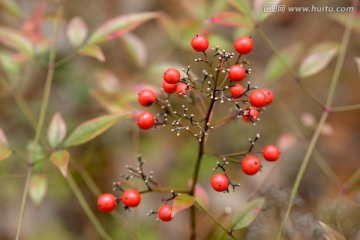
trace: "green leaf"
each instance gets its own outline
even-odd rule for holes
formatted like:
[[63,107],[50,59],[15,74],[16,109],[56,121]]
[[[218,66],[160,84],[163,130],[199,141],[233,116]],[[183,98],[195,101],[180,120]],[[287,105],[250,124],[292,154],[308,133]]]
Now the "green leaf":
[[4,70],[8,77],[15,76],[13,75],[17,76],[20,72],[20,67],[19,63],[15,62],[13,58],[13,54],[12,54],[5,52],[1,52],[0,55],[0,63],[2,67],[3,71]]
[[252,28],[253,24],[250,19],[241,13],[235,12],[220,12],[216,14],[216,15],[206,21],[208,22],[206,23],[223,25],[233,27],[239,27]]
[[359,33],[360,33],[360,17],[359,15],[355,15],[354,18],[349,18],[349,15],[353,13],[331,13],[333,14],[329,14],[328,17],[337,22],[341,24],[345,27],[346,25],[350,23],[350,21],[353,21],[353,30]]
[[40,206],[46,194],[47,190],[47,180],[45,176],[41,174],[33,174],[31,177],[30,182],[29,195],[31,200],[38,206]]
[[209,36],[208,39],[212,46],[219,46],[221,50],[222,49],[232,49],[233,47],[231,43],[221,36],[216,34],[213,34]]
[[7,46],[20,52],[23,53],[28,56],[32,56],[33,51],[33,47],[29,39],[28,39],[20,32],[10,28],[2,27],[0,25],[0,42]]
[[240,211],[240,212],[235,219],[234,223],[231,228],[231,231],[235,231],[244,228],[248,226],[255,220],[257,216],[260,212],[262,207],[265,202],[265,198],[261,197],[253,200],[247,203]]
[[15,17],[20,18],[22,14],[20,9],[16,2],[13,0],[1,0],[0,2],[0,6],[7,12]]
[[359,74],[360,74],[360,57],[355,57],[354,60],[357,66]]
[[91,57],[96,59],[100,61],[100,62],[104,62],[105,61],[105,57],[103,53],[101,48],[97,45],[93,44],[94,45],[88,45],[80,49],[78,53],[81,55]]
[[128,32],[138,27],[142,24],[149,20],[157,17],[157,13],[153,12],[145,12],[141,13],[136,13],[124,15],[111,19],[98,28],[95,32],[91,35],[85,45],[90,45],[99,43],[113,39],[119,37]]
[[32,162],[36,163],[44,160],[45,159],[45,155],[43,149],[40,144],[34,145],[33,142],[30,142],[27,147],[29,153],[29,157]]
[[176,197],[173,201],[172,214],[173,217],[178,213],[194,205],[195,203],[195,198],[187,194],[180,194],[180,195]]
[[79,145],[89,141],[93,139],[104,132],[116,123],[122,118],[127,115],[123,114],[116,114],[112,115],[108,115],[96,118],[85,122],[78,126],[70,135],[66,140],[64,144],[65,147],[67,147]]
[[253,13],[254,19],[255,19],[259,22],[261,22],[263,21],[272,14],[274,13],[269,11],[264,11],[264,6],[271,6],[278,5],[280,2],[280,0],[255,0],[254,3]]
[[114,93],[119,92],[120,88],[120,82],[118,78],[111,72],[107,70],[103,69],[96,69],[94,73],[95,79],[97,84],[99,88],[107,93]]
[[346,240],[346,238],[342,236],[339,232],[334,229],[326,224],[320,221],[318,221],[322,227],[325,232],[324,234],[323,232],[323,237],[327,240]]
[[144,43],[140,38],[133,34],[129,33],[127,33],[120,38],[120,42],[125,51],[125,52],[131,60],[131,62],[135,64],[138,67],[143,68],[146,66],[147,62],[147,58],[148,56],[146,47]]
[[12,155],[12,152],[10,148],[6,137],[2,129],[0,127],[0,161],[4,160],[8,158]]
[[[278,56],[274,55],[269,61],[266,67],[265,72],[266,81],[271,82],[273,82],[279,80],[286,72],[287,71],[285,67],[284,68],[284,63],[280,60]],[[287,65],[291,69],[295,64],[303,49],[302,45],[300,43],[296,43],[285,49],[280,52],[280,55],[283,60]]]
[[307,77],[315,74],[319,72],[325,68],[330,62],[332,58],[336,55],[339,49],[339,45],[337,43],[325,42],[323,43],[318,44],[311,49],[309,53],[305,59],[302,63],[300,67],[299,73],[300,77]]
[[50,124],[48,129],[48,133],[47,137],[50,144],[53,148],[59,147],[63,141],[66,135],[67,130],[66,125],[60,113],[56,113],[53,117]]
[[251,11],[251,7],[248,0],[227,0],[227,2],[231,5],[236,8],[244,14],[249,15],[250,15]]
[[161,12],[160,12],[158,16],[158,21],[161,27],[167,36],[173,43],[178,44],[180,43],[180,35],[179,30],[175,22],[167,15]]
[[67,30],[67,35],[70,42],[72,46],[76,48],[82,44],[86,38],[88,34],[88,29],[85,21],[80,17],[76,17],[72,18],[68,25]]
[[68,166],[70,159],[70,153],[66,150],[60,150],[52,153],[50,157],[51,161],[61,172],[64,177],[66,177],[68,172]]

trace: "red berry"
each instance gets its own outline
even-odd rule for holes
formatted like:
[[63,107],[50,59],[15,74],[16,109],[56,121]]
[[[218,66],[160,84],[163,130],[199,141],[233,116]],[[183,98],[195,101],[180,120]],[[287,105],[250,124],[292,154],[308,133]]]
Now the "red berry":
[[231,81],[236,82],[243,80],[245,78],[246,74],[245,70],[242,66],[238,65],[234,65],[230,67],[230,70],[228,74],[228,77]]
[[245,91],[244,87],[240,84],[236,84],[236,85],[230,88],[230,92],[232,97],[235,98],[240,97]]
[[249,175],[253,175],[257,173],[260,169],[261,167],[261,163],[259,159],[255,156],[246,156],[242,161],[242,169],[245,174]]
[[246,110],[245,109],[243,119],[246,121],[252,122],[256,120],[257,120],[258,116],[259,118],[259,113],[257,109],[251,108]]
[[172,220],[173,219],[172,212],[172,207],[168,205],[164,204],[166,205],[162,205],[158,211],[158,217],[163,221],[167,222]]
[[153,114],[149,112],[142,112],[137,118],[137,120],[139,128],[146,130],[151,128],[153,127],[155,122],[155,118]]
[[145,107],[152,105],[156,100],[156,95],[154,91],[149,89],[142,89],[138,95],[138,100],[141,105]]
[[177,88],[177,84],[170,84],[165,81],[163,81],[162,86],[162,87],[166,93],[170,94],[176,92]]
[[268,89],[262,89],[261,91],[264,93],[267,98],[267,105],[271,104],[274,98],[274,96],[272,92]]
[[177,87],[176,91],[178,96],[183,97],[187,97],[190,91],[190,87],[186,84],[181,82],[178,85],[177,83]]
[[279,158],[280,152],[278,148],[276,146],[272,145],[268,145],[264,147],[262,153],[265,160],[270,161],[275,161]]
[[129,189],[125,191],[124,191],[121,198],[124,205],[128,207],[136,207],[140,204],[141,200],[141,196],[139,192],[137,190],[133,189]]
[[205,36],[201,35],[196,35],[191,41],[191,45],[194,50],[198,52],[202,52],[206,51],[209,45],[208,39]]
[[234,46],[235,50],[240,54],[248,54],[253,48],[253,40],[249,37],[245,36],[241,36],[235,41]]
[[228,189],[229,182],[227,176],[224,174],[217,174],[213,175],[210,182],[213,189],[218,192],[222,192]]
[[170,84],[175,84],[179,82],[180,80],[180,73],[177,69],[171,68],[170,68],[166,70],[163,76],[164,81]]
[[263,107],[267,105],[267,97],[261,90],[257,90],[252,92],[249,97],[250,103],[253,106],[259,108]]
[[100,196],[99,197],[97,201],[97,205],[100,210],[104,212],[110,212],[115,209],[116,204],[116,200],[115,196],[109,193],[105,193]]

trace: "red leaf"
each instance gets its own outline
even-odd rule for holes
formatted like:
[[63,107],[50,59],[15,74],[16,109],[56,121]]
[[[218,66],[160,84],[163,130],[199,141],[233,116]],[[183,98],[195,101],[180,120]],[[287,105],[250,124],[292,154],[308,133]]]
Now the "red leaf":
[[68,176],[67,175],[68,169],[68,164],[70,160],[70,153],[66,150],[61,150],[52,153],[50,158],[52,163],[59,169],[64,177]]
[[211,18],[207,20],[207,23],[214,24],[218,24],[233,27],[242,27],[251,28],[254,26],[253,25],[249,18],[242,14],[237,12],[219,12],[218,14]]
[[45,7],[45,2],[41,1],[37,6],[33,13],[32,14],[25,22],[22,28],[22,30],[27,37],[31,42],[35,44],[39,42],[41,39],[42,35],[42,31],[41,26],[43,22],[43,19]]

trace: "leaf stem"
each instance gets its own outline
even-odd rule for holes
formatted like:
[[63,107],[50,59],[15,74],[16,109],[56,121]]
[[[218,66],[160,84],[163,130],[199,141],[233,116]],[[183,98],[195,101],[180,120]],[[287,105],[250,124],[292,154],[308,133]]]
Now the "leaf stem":
[[325,123],[329,113],[327,112],[323,112],[323,113],[312,138],[301,166],[296,178],[290,197],[285,215],[280,228],[277,235],[277,240],[281,240],[282,233],[289,217],[290,212],[294,203],[296,195],[308,164],[312,153],[314,149],[318,139],[321,133],[321,131]]
[[333,107],[331,108],[331,112],[343,112],[347,111],[360,110],[360,104],[357,104],[353,105],[343,106],[337,107]]
[[42,129],[44,122],[49,101],[51,90],[52,84],[55,68],[55,63],[57,44],[58,37],[60,28],[60,24],[63,12],[63,6],[60,4],[58,7],[55,24],[53,31],[53,43],[51,46],[50,50],[48,66],[48,70],[46,78],[44,93],[39,117],[37,126],[36,131],[34,142],[35,146],[37,144],[40,138],[42,131]]
[[14,239],[18,240],[20,237],[22,227],[24,220],[26,206],[27,202],[27,198],[30,187],[30,181],[33,167],[32,166],[28,166],[27,171],[25,184],[23,194],[22,199],[19,216],[19,222],[17,227],[16,238]]
[[222,225],[215,217],[200,204],[197,202],[195,202],[195,206],[197,207],[203,212],[218,226],[229,236],[233,239],[237,239],[232,235],[231,231],[227,230],[225,226]]
[[112,239],[107,233],[89,206],[79,187],[73,178],[73,176],[69,173],[67,177],[65,178],[70,188],[76,197],[82,208],[93,225],[100,236],[104,239]]
[[325,108],[324,105],[320,99],[316,96],[314,92],[301,82],[300,78],[297,75],[288,65],[274,45],[269,38],[263,31],[262,29],[258,28],[257,27],[257,31],[272,51],[282,64],[286,70],[289,74],[303,91],[306,95],[312,99],[314,103],[315,103],[323,109]]

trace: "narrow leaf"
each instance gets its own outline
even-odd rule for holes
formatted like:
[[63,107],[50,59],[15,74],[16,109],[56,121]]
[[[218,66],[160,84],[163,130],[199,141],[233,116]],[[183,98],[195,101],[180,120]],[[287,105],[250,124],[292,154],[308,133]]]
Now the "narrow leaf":
[[124,34],[136,28],[147,21],[156,17],[157,17],[157,13],[151,12],[146,12],[142,13],[138,13],[123,15],[112,19],[108,21],[97,29],[90,37],[85,45],[90,45],[95,44],[113,39],[119,37]]
[[68,172],[68,166],[70,159],[70,153],[66,150],[60,150],[52,153],[50,157],[51,161],[61,172],[64,177],[66,177]]
[[112,93],[119,92],[120,88],[120,82],[118,78],[111,72],[107,70],[103,69],[98,69],[96,70],[95,70],[94,74],[96,82],[100,89],[106,92],[107,93]]
[[299,73],[300,77],[307,77],[315,74],[319,72],[325,68],[330,62],[333,57],[337,54],[338,50],[339,49],[338,44],[325,42],[326,43],[321,43],[313,47],[310,51],[310,52],[302,63],[300,67]]
[[1,52],[0,55],[0,64],[7,75],[9,77],[13,76],[17,76],[20,72],[20,65],[16,62],[14,61],[13,56],[12,54],[5,52]]
[[195,201],[195,198],[187,194],[181,194],[174,199],[173,204],[172,215],[173,217],[178,213],[194,205]]
[[28,39],[21,33],[20,32],[10,28],[2,27],[0,25],[0,42],[7,46],[16,50],[28,56],[31,56],[33,51],[33,47],[29,39]]
[[297,43],[296,43],[281,51],[280,54],[282,62],[278,56],[273,56],[269,61],[267,64],[265,71],[266,80],[269,82],[273,82],[279,80],[286,72],[287,71],[284,65],[285,63],[290,68],[292,68],[295,64],[302,51],[303,48],[301,44]]
[[53,148],[60,146],[64,139],[66,135],[67,130],[66,125],[60,113],[56,113],[53,117],[50,124],[48,129],[48,133],[47,137],[50,144]]
[[247,203],[241,210],[239,214],[235,218],[234,224],[232,225],[231,230],[234,231],[244,228],[248,226],[255,220],[257,216],[260,212],[262,207],[265,202],[265,198],[260,197],[262,198],[253,199],[252,201]]
[[125,109],[129,109],[128,103],[129,101],[129,97],[127,96],[133,96],[136,94],[128,94],[119,92],[111,93],[98,89],[92,89],[91,92],[91,96],[109,112],[112,113],[121,113],[125,111]]
[[354,59],[358,69],[359,75],[360,73],[360,57],[355,57]]
[[67,28],[67,35],[70,42],[72,46],[76,48],[77,47],[81,45],[84,41],[88,34],[88,30],[86,22],[80,17],[75,17],[71,19]]
[[195,196],[196,202],[203,206],[204,208],[208,208],[210,204],[209,196],[208,195],[206,191],[203,186],[197,183],[195,187]]
[[177,44],[180,42],[180,37],[179,39],[180,34],[175,22],[167,15],[163,13],[159,13],[158,17],[158,21],[161,27],[169,39],[173,42]]
[[31,177],[30,182],[29,195],[31,200],[38,206],[41,204],[46,194],[47,188],[47,180],[45,176],[41,174],[33,174]]
[[94,58],[100,61],[100,62],[104,62],[105,61],[105,57],[101,49],[98,45],[96,45],[92,44],[94,45],[89,45],[79,50],[79,54],[82,55]]
[[355,15],[354,18],[349,18],[349,15],[352,13],[333,13],[328,15],[328,17],[329,17],[333,20],[341,24],[345,27],[346,26],[351,22],[349,21],[353,21],[353,30],[359,33],[360,33],[360,17],[359,15]]
[[129,33],[123,35],[120,39],[121,44],[125,50],[125,52],[132,61],[137,67],[144,68],[146,65],[148,56],[146,47],[144,43],[140,38],[133,34]]
[[99,135],[104,132],[126,115],[124,114],[117,114],[115,115],[108,115],[96,118],[85,122],[78,126],[70,135],[66,140],[64,144],[65,147],[67,147],[79,145],[89,141],[93,139]]
[[326,240],[346,240],[346,238],[342,236],[339,232],[334,229],[326,224],[320,221],[318,221],[322,227],[325,232],[323,235]]
[[263,21],[272,14],[275,12],[271,11],[267,11],[266,7],[270,7],[277,6],[280,2],[280,0],[255,0],[254,2],[254,6],[253,11],[254,19],[257,19],[258,22],[262,22]]
[[234,12],[220,12],[211,18],[206,21],[208,22],[206,23],[223,25],[233,27],[242,27],[251,28],[254,26],[253,25],[249,18],[248,18],[244,15],[242,13]]
[[2,129],[0,127],[0,161],[4,160],[8,158],[12,155],[12,152],[10,148],[6,137]]
[[25,35],[27,39],[28,39],[35,45],[42,40],[42,28],[44,16],[45,7],[45,3],[44,1],[40,1],[37,5],[35,9],[29,17],[27,18],[22,27],[22,31]]
[[227,0],[227,2],[231,5],[236,8],[244,14],[246,14],[250,15],[251,11],[251,7],[248,0]]
[[20,18],[22,14],[20,8],[14,0],[2,0],[1,2],[0,0],[0,5],[5,11],[6,12],[14,16],[15,17]]

